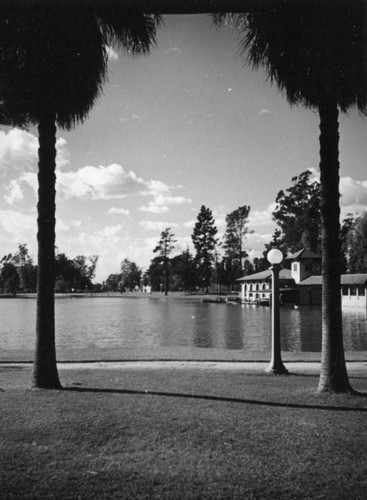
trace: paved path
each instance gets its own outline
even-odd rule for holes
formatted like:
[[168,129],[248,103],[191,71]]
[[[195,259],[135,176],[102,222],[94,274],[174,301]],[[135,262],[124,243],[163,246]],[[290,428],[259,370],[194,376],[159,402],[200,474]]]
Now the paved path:
[[[128,371],[135,370],[213,370],[218,371],[223,370],[227,371],[260,372],[266,372],[269,362],[250,361],[238,361],[234,362],[226,361],[153,361],[127,361],[73,362],[64,362],[58,363],[58,370],[126,370]],[[296,374],[300,375],[305,373],[318,375],[320,368],[320,362],[301,362],[286,362],[284,363],[290,374]],[[367,377],[367,361],[353,361],[347,363],[347,370],[350,375],[354,375],[359,374]],[[1,367],[30,367],[32,363],[1,363]]]
[[[218,348],[172,347],[159,346],[161,347],[149,346],[147,347],[141,347],[105,349],[81,348],[76,349],[68,348],[67,349],[57,348],[57,358],[58,362],[99,362],[104,361],[108,362],[147,361],[195,361],[200,362],[204,361],[217,362],[256,362],[269,363],[270,357],[270,352],[222,349]],[[0,363],[9,362],[32,362],[34,354],[33,350],[0,350]],[[283,351],[282,356],[283,362],[311,362],[318,363],[320,360],[320,353],[316,352],[293,352]],[[367,363],[367,351],[359,352],[346,352],[346,361],[353,362],[359,361]]]

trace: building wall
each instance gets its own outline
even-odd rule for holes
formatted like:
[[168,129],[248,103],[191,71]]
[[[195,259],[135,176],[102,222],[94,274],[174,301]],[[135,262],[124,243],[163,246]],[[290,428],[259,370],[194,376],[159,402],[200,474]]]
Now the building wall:
[[293,278],[296,284],[300,283],[302,281],[311,276],[320,274],[319,269],[320,263],[316,260],[311,259],[304,261],[296,261],[292,262],[291,267],[292,278]]
[[241,287],[242,288],[240,296],[242,300],[249,301],[255,301],[263,299],[269,298],[269,292],[271,289],[271,283],[262,281],[256,282],[250,282],[242,284]]
[[350,286],[342,285],[342,306],[347,308],[351,307],[362,308],[367,308],[367,290],[365,287],[355,286],[354,285]]
[[322,300],[322,286],[300,286],[299,293],[299,304],[297,305],[304,306],[321,306]]

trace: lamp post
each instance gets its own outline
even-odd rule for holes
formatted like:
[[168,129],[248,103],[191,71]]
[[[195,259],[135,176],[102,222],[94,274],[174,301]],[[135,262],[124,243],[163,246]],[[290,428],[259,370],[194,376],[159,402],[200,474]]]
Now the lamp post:
[[280,265],[283,260],[283,254],[279,249],[273,248],[267,253],[267,258],[271,265],[272,277],[271,313],[272,319],[272,348],[270,365],[267,369],[268,372],[275,374],[288,374],[288,371],[282,363],[281,354],[280,327],[279,302],[279,277]]

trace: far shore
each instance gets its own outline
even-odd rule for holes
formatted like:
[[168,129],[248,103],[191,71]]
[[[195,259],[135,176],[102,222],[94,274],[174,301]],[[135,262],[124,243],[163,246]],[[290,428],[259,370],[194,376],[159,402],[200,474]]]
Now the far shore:
[[[196,299],[200,300],[207,299],[212,299],[232,297],[237,297],[239,292],[207,292],[209,293],[201,292],[185,292],[181,291],[175,292],[169,292],[166,296],[164,292],[158,292],[156,291],[151,293],[137,292],[99,292],[97,293],[88,291],[89,292],[55,293],[55,298],[84,298],[88,297],[99,298],[104,298],[108,297],[113,298],[146,298],[159,299]],[[20,293],[15,296],[11,294],[0,294],[0,299],[35,299],[38,295],[35,293]]]

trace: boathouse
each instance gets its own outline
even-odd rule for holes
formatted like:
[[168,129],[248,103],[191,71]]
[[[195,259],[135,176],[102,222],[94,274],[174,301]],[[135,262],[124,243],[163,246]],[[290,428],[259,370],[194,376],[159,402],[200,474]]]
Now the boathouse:
[[[299,306],[320,306],[322,293],[321,256],[307,249],[303,249],[288,256],[284,261],[285,268],[281,269],[279,275],[279,284],[280,302],[284,304],[291,304]],[[253,304],[269,304],[271,296],[271,284],[272,274],[270,268],[268,270],[246,276],[237,280],[241,285],[240,297],[242,302]],[[342,308],[356,307],[367,309],[367,274],[342,274],[341,279]]]
[[[363,308],[367,309],[367,274],[343,274],[341,277],[341,286],[342,308]],[[307,301],[309,297],[316,294],[321,296],[322,282],[321,276],[312,276],[299,284],[300,288],[300,304],[307,305]]]
[[[300,283],[314,274],[320,274],[321,256],[307,249],[303,249],[288,256],[284,261],[284,268],[280,270],[279,277],[279,281],[280,299],[281,303],[304,305],[321,305],[321,293],[319,293],[317,287],[310,293],[308,289],[305,289],[305,294],[300,293]],[[271,281],[272,273],[270,269],[246,276],[237,280],[241,285],[241,301],[247,303],[269,303],[271,292]]]

